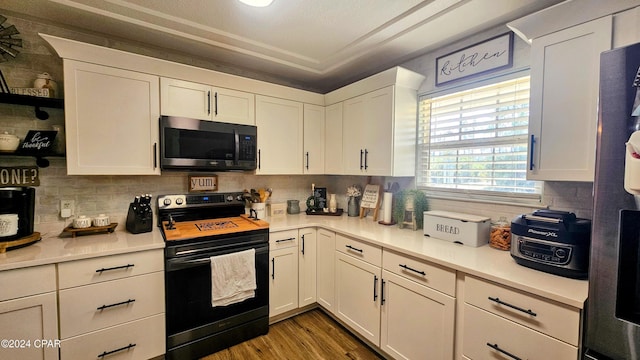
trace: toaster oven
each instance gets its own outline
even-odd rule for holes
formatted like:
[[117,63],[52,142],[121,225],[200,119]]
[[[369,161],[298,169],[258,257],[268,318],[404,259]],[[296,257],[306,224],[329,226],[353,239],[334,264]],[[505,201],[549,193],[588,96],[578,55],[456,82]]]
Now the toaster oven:
[[561,211],[547,210],[538,210],[531,214],[520,215],[512,221],[511,228],[512,238],[511,255],[518,264],[542,271],[565,277],[584,279],[588,274],[591,225],[591,220],[578,218],[573,213]]

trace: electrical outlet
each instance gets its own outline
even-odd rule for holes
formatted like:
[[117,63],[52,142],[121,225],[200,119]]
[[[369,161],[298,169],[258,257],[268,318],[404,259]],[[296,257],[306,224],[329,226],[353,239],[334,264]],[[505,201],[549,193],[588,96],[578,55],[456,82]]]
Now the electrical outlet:
[[68,218],[74,215],[74,210],[75,204],[74,200],[61,200],[61,204],[60,207],[61,211],[60,216],[63,218]]

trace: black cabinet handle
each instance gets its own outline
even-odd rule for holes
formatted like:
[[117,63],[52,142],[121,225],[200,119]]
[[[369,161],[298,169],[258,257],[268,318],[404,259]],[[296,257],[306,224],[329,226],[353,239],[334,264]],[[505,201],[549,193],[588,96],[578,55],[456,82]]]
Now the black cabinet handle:
[[522,312],[532,316],[537,316],[537,314],[531,310],[530,309],[526,309],[507,303],[502,301],[498,298],[496,298],[488,297],[488,299],[497,303],[498,304],[503,305]]
[[258,149],[258,169],[261,169],[261,151],[262,150]]
[[384,291],[385,282],[383,278],[381,281],[381,305],[384,305],[385,302]]
[[373,289],[374,293],[373,299],[374,303],[376,301],[378,296],[377,293],[377,288],[378,278],[375,274],[374,276],[374,285]]
[[533,170],[534,166],[534,150],[535,138],[533,134],[532,134],[530,138],[530,147],[529,152],[530,150],[530,161],[529,170]]
[[360,153],[360,170],[364,169],[363,168],[363,156],[364,152],[361,148]]
[[301,236],[302,244],[302,250],[301,248],[302,255],[304,255],[305,245],[305,240],[304,242],[305,238],[304,240],[305,235],[303,235]]
[[271,274],[272,279],[275,279],[275,258],[272,258],[271,263],[272,261],[272,276]]
[[510,357],[511,358],[515,360],[522,360],[521,358],[510,353],[503,349],[499,348],[498,344],[496,344],[486,343],[486,345],[499,352]]
[[136,265],[133,264],[128,264],[126,265],[114,267],[97,269],[95,272],[97,273],[101,273],[106,271],[110,271],[123,269],[127,269]]
[[282,239],[276,240],[276,244],[277,243],[283,242],[290,241],[297,239],[295,237],[291,237],[291,238]]
[[217,116],[218,114],[218,96],[217,92],[215,92],[214,97],[214,115]]
[[351,250],[357,251],[358,252],[363,253],[363,250],[361,249],[356,248],[351,246],[352,245],[346,245],[346,249],[347,248]]
[[403,264],[399,264],[400,267],[410,271],[414,272],[423,276],[424,276],[427,274],[423,271],[417,270],[412,268],[408,266]]
[[207,94],[207,110],[208,114],[211,114],[211,91],[208,91]]
[[308,171],[309,167],[309,152],[306,152],[306,168]]
[[154,143],[153,146],[153,166],[155,170],[157,167],[157,143]]
[[102,353],[97,356],[98,358],[105,357],[114,353],[126,350],[128,350],[136,346],[136,344],[134,343],[130,343],[130,344],[121,348],[110,351],[106,351]]
[[364,169],[367,170],[368,168],[368,151],[366,148],[364,151]]
[[125,301],[108,305],[103,305],[97,308],[98,311],[101,311],[108,308],[124,305],[127,305],[131,303],[135,302],[135,299],[127,299],[129,300]]

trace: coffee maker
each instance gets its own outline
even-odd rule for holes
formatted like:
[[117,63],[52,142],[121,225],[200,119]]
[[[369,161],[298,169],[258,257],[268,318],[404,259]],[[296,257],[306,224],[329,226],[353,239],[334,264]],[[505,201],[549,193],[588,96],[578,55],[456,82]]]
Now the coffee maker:
[[35,188],[29,187],[8,187],[4,188],[0,188],[0,242],[6,242],[30,236],[34,233]]

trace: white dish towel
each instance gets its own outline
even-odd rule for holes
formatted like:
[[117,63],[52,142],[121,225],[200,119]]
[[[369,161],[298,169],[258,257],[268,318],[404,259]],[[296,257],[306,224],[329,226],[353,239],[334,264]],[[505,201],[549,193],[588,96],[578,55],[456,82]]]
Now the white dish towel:
[[247,299],[255,297],[256,284],[255,263],[255,249],[250,249],[244,251],[210,257],[211,266],[212,302],[212,307],[220,306],[224,306],[243,301]]

